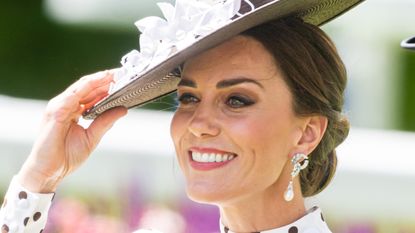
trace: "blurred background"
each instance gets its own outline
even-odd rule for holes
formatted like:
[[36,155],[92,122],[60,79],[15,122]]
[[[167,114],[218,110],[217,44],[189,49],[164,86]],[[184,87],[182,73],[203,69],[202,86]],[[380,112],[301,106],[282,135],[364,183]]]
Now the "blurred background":
[[[349,138],[338,148],[339,165],[337,174],[332,184],[321,194],[307,200],[307,206],[320,205],[333,232],[346,233],[406,233],[415,232],[415,53],[399,48],[400,41],[415,35],[415,0],[377,0],[366,2],[323,27],[335,42],[348,69],[349,78],[345,112],[351,121],[352,127]],[[154,0],[35,0],[24,2],[4,0],[0,5],[0,198],[4,195],[10,180],[18,171],[28,153],[35,138],[42,113],[47,101],[83,75],[100,70],[118,67],[120,58],[129,51],[138,47],[138,32],[133,23],[138,19],[148,15],[160,15]],[[175,160],[173,147],[169,135],[169,124],[174,108],[173,96],[168,96],[138,109],[134,109],[109,132],[91,158],[81,169],[67,178],[60,188],[52,208],[47,228],[44,232],[51,233],[82,232],[130,232],[135,229],[150,227],[171,233],[209,233],[218,232],[218,213],[216,208],[191,202],[185,195],[182,175]]]

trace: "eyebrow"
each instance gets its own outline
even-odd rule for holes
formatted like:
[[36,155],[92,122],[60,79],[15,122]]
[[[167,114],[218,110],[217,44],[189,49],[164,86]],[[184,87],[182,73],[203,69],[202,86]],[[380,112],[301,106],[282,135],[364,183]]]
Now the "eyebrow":
[[[219,81],[216,85],[216,86],[218,89],[225,88],[240,84],[245,83],[251,83],[255,84],[261,88],[264,89],[264,87],[262,84],[255,80],[244,77],[237,77],[239,78],[230,79]],[[196,83],[192,80],[187,78],[182,78],[178,84],[178,86],[184,86],[196,88],[197,87]]]
[[187,78],[182,77],[178,84],[178,86],[184,86],[196,88],[197,87],[196,83],[192,80]]
[[261,88],[264,89],[263,85],[257,81],[255,80],[244,77],[240,77],[233,79],[223,80],[217,83],[216,87],[219,89],[220,88],[224,88],[240,84],[245,83],[252,83],[257,85]]

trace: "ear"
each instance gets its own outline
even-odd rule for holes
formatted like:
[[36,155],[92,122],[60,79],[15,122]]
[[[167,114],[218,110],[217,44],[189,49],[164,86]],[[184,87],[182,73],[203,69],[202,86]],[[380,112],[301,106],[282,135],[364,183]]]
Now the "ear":
[[304,119],[302,127],[302,134],[296,145],[296,149],[295,153],[301,152],[308,155],[317,147],[325,133],[327,127],[328,121],[326,117],[319,115],[310,116],[305,118]]

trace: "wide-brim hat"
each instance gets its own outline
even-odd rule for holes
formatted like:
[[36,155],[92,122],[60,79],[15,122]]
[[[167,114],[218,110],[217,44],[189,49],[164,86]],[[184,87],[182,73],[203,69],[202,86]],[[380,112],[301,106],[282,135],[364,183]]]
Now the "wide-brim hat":
[[402,41],[401,43],[401,47],[408,49],[415,50],[415,36],[408,38]]
[[244,31],[268,21],[291,16],[301,18],[304,22],[319,26],[324,24],[352,8],[364,0],[220,0],[176,0],[176,6],[166,3],[158,4],[167,20],[154,17],[148,17],[137,22],[136,25],[141,32],[140,39],[140,51],[135,50],[124,56],[121,62],[124,66],[115,73],[115,82],[107,97],[83,114],[85,119],[93,119],[107,110],[120,106],[128,108],[142,105],[157,98],[175,91],[180,77],[180,67],[186,60],[235,36]]

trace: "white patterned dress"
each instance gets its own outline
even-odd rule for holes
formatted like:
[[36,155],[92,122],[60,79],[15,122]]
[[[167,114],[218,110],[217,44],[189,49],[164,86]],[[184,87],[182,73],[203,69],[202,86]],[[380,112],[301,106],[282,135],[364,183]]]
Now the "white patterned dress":
[[[2,206],[0,210],[0,233],[42,233],[45,227],[50,206],[55,193],[45,194],[33,193],[22,187],[14,177],[7,192]],[[294,222],[285,226],[254,233],[331,233],[326,224],[320,209],[316,207],[314,207],[308,211],[306,215]],[[235,233],[219,222],[220,232],[223,233]],[[161,232],[149,229],[147,230],[142,229],[134,232],[135,233],[161,233]]]

